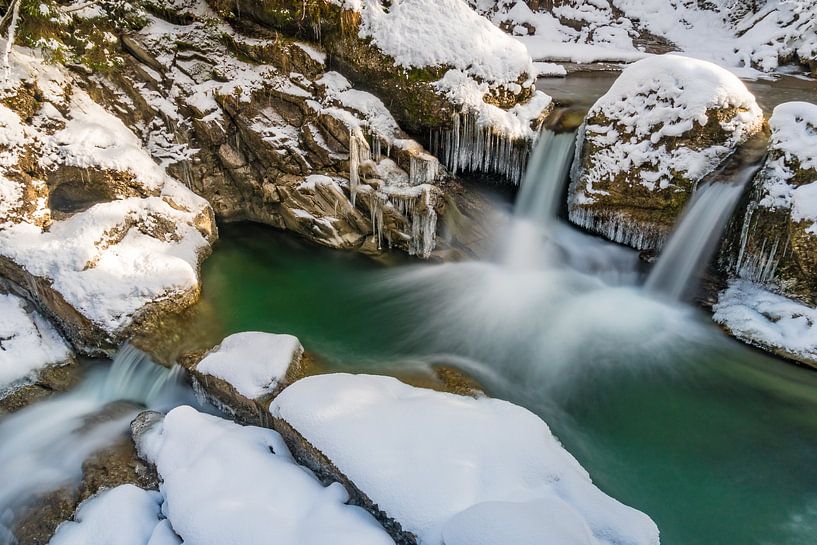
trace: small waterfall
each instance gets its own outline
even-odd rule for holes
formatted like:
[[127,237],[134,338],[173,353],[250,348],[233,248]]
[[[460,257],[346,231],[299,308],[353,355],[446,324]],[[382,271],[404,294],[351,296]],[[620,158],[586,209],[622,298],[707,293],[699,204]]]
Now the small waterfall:
[[731,183],[721,182],[709,183],[697,191],[686,208],[667,244],[650,274],[645,285],[647,291],[659,294],[677,301],[681,300],[696,283],[698,273],[710,261],[725,228],[747,184],[757,170],[755,166],[749,166],[740,171],[735,181]]
[[[13,522],[17,508],[39,495],[73,483],[80,477],[83,463],[90,455],[121,437],[142,406],[158,409],[165,409],[183,402],[192,402],[192,394],[180,383],[178,371],[158,366],[146,354],[127,344],[119,352],[109,368],[92,370],[75,390],[32,405],[0,420],[0,543],[14,543],[9,530],[3,527]],[[130,403],[110,405],[121,400]]]
[[565,189],[572,161],[575,142],[575,133],[555,133],[549,130],[544,130],[537,140],[516,199],[510,233],[503,260],[505,264],[513,267],[528,268],[542,262],[543,240],[549,236],[559,212],[560,199]]
[[515,217],[527,219],[544,226],[557,218],[560,206],[560,199],[564,192],[565,186],[572,163],[576,136],[574,132],[555,133],[545,129],[537,141],[516,200],[514,213]]

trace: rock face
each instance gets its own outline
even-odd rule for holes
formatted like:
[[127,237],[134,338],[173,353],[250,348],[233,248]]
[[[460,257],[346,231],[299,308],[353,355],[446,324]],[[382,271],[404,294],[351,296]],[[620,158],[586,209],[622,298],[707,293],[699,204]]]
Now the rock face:
[[198,269],[216,235],[212,211],[208,203],[170,177],[152,159],[132,132],[81,88],[84,81],[30,53],[16,48],[11,54],[10,75],[3,85],[0,121],[4,159],[0,171],[0,274],[11,282],[14,289],[36,303],[78,349],[88,353],[103,353],[119,344],[135,326],[159,312],[182,308],[198,299]]
[[404,133],[381,100],[352,86],[341,74],[326,69],[326,54],[319,46],[287,38],[246,18],[231,17],[236,26],[231,26],[201,0],[179,0],[167,3],[146,18],[147,24],[123,43],[131,54],[120,73],[106,82],[106,100],[118,106],[129,125],[145,127],[146,144],[177,177],[210,202],[219,216],[227,220],[252,220],[287,229],[325,246],[377,252],[390,246],[427,258],[434,248],[437,216],[443,204],[438,184],[446,176],[438,161]]
[[817,105],[800,102],[783,103],[775,109],[770,120],[772,135],[766,162],[756,177],[746,206],[734,221],[720,256],[721,269],[729,276],[738,278],[720,296],[715,319],[739,338],[801,362],[817,366],[817,342],[815,338],[817,319],[814,308],[817,304]]
[[260,2],[215,2],[222,13],[238,21],[251,20],[289,35],[320,42],[325,48],[330,66],[344,73],[356,84],[389,102],[389,107],[399,122],[412,133],[426,135],[431,131],[430,147],[454,173],[461,171],[494,173],[516,182],[521,178],[530,144],[550,105],[550,98],[534,89],[535,69],[524,47],[494,27],[460,0],[398,0],[390,2],[265,0]]
[[198,394],[244,424],[269,425],[268,407],[271,400],[287,386],[303,375],[304,350],[297,338],[293,336],[256,332],[244,332],[229,336],[218,346],[206,353],[191,354],[181,358],[181,363],[191,372],[194,388]]
[[775,109],[770,120],[772,135],[766,162],[754,180],[751,194],[742,219],[735,226],[731,238],[725,246],[722,262],[727,271],[744,279],[762,283],[783,294],[800,300],[813,306],[817,304],[817,105],[801,102],[783,103]]
[[539,418],[524,409],[506,402],[482,397],[466,397],[407,386],[394,378],[359,375],[334,374],[307,377],[286,388],[271,404],[271,413],[277,418],[275,425],[290,445],[296,458],[325,479],[343,483],[352,493],[353,500],[375,514],[398,544],[421,543],[429,545],[473,543],[474,536],[487,545],[514,543],[582,544],[601,543],[658,544],[658,530],[648,517],[613,500],[593,486],[588,475],[562,447]]
[[570,221],[607,238],[641,250],[660,248],[698,182],[715,168],[743,142],[763,128],[763,116],[753,97],[740,80],[729,72],[712,64],[675,55],[653,57],[636,62],[624,71],[606,95],[599,99],[591,109],[579,134],[579,147],[568,198]]

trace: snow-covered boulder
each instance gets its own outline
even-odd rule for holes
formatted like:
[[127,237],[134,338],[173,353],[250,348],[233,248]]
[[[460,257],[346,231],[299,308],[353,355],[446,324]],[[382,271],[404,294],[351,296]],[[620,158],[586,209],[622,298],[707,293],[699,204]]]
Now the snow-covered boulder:
[[711,63],[676,55],[662,55],[641,60],[626,68],[607,93],[593,105],[579,134],[579,148],[569,195],[569,216],[571,221],[608,238],[641,249],[659,249],[698,182],[717,167],[744,142],[762,129],[764,121],[762,113],[753,96],[739,79],[730,72]]
[[817,309],[771,292],[762,285],[754,282],[742,279],[732,279],[727,288],[719,294],[718,301],[714,307],[713,319],[730,333],[742,341],[787,358],[817,367]]
[[749,202],[742,217],[734,228],[725,250],[723,260],[729,272],[745,279],[765,284],[774,290],[812,305],[817,305],[817,105],[803,102],[791,102],[779,105],[774,111],[769,121],[772,132],[767,161],[754,180]]
[[50,367],[70,364],[73,360],[73,352],[52,325],[22,299],[14,295],[0,293],[0,401],[9,395],[11,391],[35,381],[43,371]]
[[543,421],[527,410],[507,402],[483,397],[472,398],[413,387],[389,377],[334,374],[307,377],[286,388],[273,402],[270,410],[296,456],[320,475],[343,482],[354,493],[356,502],[377,515],[398,543],[419,543],[431,545],[544,543],[558,545],[657,545],[658,529],[647,516],[614,500],[595,487],[586,471],[565,451]]
[[346,76],[388,102],[397,120],[412,134],[426,134],[432,129],[432,149],[452,171],[474,171],[496,173],[518,183],[524,169],[527,150],[551,103],[550,97],[534,89],[536,69],[524,46],[505,34],[476,12],[463,0],[369,0],[313,2],[270,0],[213,3],[222,10],[242,19],[251,19],[277,30],[321,43]]
[[349,495],[338,482],[324,487],[311,473],[295,463],[281,436],[273,430],[256,427],[245,427],[217,417],[200,413],[189,407],[178,407],[141,434],[137,440],[140,454],[156,467],[160,477],[161,513],[168,519],[163,523],[156,518],[154,525],[163,524],[162,532],[176,534],[181,542],[202,545],[242,545],[268,543],[289,545],[393,545],[393,541],[373,517],[360,507],[348,505]]
[[222,409],[240,422],[263,425],[269,422],[267,410],[270,400],[289,384],[300,378],[304,350],[296,336],[256,332],[243,332],[227,336],[219,346],[203,354],[193,354],[182,358],[182,362],[191,372],[194,387],[198,394]]
[[132,328],[160,312],[182,308],[195,301],[199,292],[198,268],[216,235],[212,211],[207,202],[168,175],[154,160],[131,130],[78,86],[70,73],[26,50],[15,48],[11,53],[10,77],[2,85],[3,104],[0,108],[0,141],[4,145],[0,167],[0,273],[26,292],[53,318],[75,346],[90,353],[116,347]]

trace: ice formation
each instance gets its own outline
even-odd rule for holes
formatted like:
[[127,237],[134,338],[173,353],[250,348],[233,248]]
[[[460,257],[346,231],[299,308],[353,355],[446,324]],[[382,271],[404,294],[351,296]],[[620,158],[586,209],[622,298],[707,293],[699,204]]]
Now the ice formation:
[[750,344],[802,361],[817,365],[817,310],[793,300],[771,292],[762,285],[742,279],[735,279],[729,282],[728,288],[719,294],[718,302],[714,307],[713,319],[725,327],[736,337]]

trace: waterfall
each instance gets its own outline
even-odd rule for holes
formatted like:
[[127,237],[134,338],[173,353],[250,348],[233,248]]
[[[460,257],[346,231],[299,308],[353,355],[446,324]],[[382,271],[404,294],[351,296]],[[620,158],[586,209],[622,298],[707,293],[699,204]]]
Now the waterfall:
[[560,206],[560,202],[572,163],[576,136],[574,132],[555,133],[545,129],[538,139],[530,159],[516,200],[514,212],[515,217],[526,219],[544,226],[557,218]]
[[572,161],[575,142],[575,133],[555,133],[549,130],[543,130],[536,142],[517,196],[510,231],[503,258],[505,264],[513,267],[528,268],[541,263],[541,252],[548,250],[543,245],[543,239],[553,236],[554,224],[558,216],[561,199],[565,189]]
[[[4,524],[9,525],[15,517],[15,510],[36,496],[76,482],[81,475],[83,462],[96,451],[111,444],[125,432],[141,406],[162,409],[193,400],[192,395],[179,381],[179,372],[156,365],[147,355],[127,344],[119,352],[108,369],[92,369],[75,390],[38,403],[0,419],[0,490],[0,543],[14,542]],[[121,400],[130,403],[110,405]]]
[[710,260],[721,238],[722,233],[738,202],[746,185],[758,169],[753,165],[741,170],[733,183],[715,182],[698,189],[689,203],[645,284],[645,289],[651,292],[661,294],[673,300],[681,300],[696,283],[698,273]]

